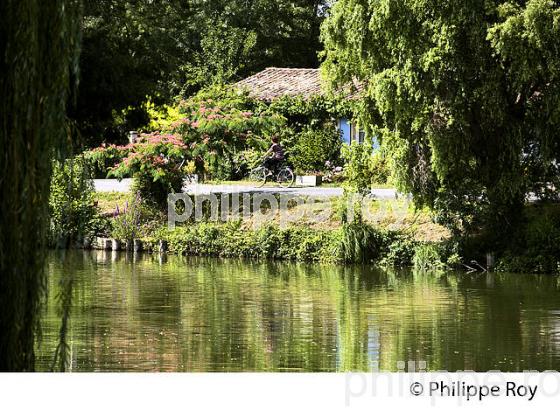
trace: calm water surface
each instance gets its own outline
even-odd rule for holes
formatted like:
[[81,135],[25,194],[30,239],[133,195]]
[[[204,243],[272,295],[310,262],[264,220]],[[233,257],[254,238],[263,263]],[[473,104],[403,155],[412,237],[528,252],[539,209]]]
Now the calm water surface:
[[38,351],[39,369],[47,371],[58,342],[61,319],[61,289],[73,288],[67,339],[70,350],[70,370],[77,371],[367,371],[376,366],[383,370],[399,370],[399,362],[426,362],[427,370],[499,370],[508,371],[560,369],[560,279],[556,276],[448,273],[438,276],[401,271],[383,271],[368,267],[347,267],[150,256],[134,257],[123,252],[51,252],[48,263],[50,294],[43,321],[43,339]]

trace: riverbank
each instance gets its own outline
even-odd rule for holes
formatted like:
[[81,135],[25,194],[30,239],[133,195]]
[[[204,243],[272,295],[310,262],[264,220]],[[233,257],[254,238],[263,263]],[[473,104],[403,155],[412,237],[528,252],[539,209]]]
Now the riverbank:
[[410,203],[404,199],[373,200],[363,203],[369,220],[363,221],[345,222],[345,204],[341,198],[328,198],[291,204],[283,211],[260,206],[234,220],[212,221],[206,214],[203,219],[180,224],[172,229],[167,226],[167,215],[142,212],[138,217],[141,226],[133,233],[137,241],[136,247],[132,240],[132,231],[127,244],[126,235],[116,226],[123,217],[118,210],[128,209],[134,200],[128,193],[96,193],[96,202],[100,211],[112,225],[108,230],[106,238],[99,238],[89,244],[97,248],[149,252],[166,252],[185,255],[300,261],[341,264],[356,263],[373,263],[391,266],[407,266],[415,264],[422,267],[438,269],[457,259],[448,252],[446,242],[450,236],[447,230],[433,222],[428,212],[414,211]]
[[300,261],[338,264],[351,263],[375,263],[394,266],[407,266],[412,264],[419,248],[423,249],[426,245],[415,240],[404,233],[392,231],[379,231],[368,225],[354,224],[335,229],[312,229],[305,227],[292,227],[283,229],[273,225],[267,225],[250,230],[239,222],[230,223],[199,223],[178,227],[172,230],[164,228],[159,229],[150,236],[130,241],[112,238],[95,238],[84,247],[89,248],[118,251],[162,253],[170,253],[182,255],[236,258]]
[[[266,203],[262,204],[257,213],[255,209],[245,214],[241,208],[242,226],[250,230],[266,223],[298,228],[304,227],[314,230],[323,230],[327,231],[342,228],[345,208],[349,201],[339,197],[318,197],[298,195],[293,197],[288,195],[290,201],[286,201],[286,209],[274,210],[266,209]],[[397,199],[393,197],[384,199],[370,198],[364,201],[363,209],[367,216],[367,222],[381,231],[394,231],[401,232],[419,242],[438,242],[448,239],[451,235],[448,229],[434,222],[429,212],[425,210],[417,210],[407,198],[401,198]],[[99,213],[111,219],[117,211],[122,211],[136,200],[131,193],[113,192],[96,192],[94,197],[95,203]],[[144,209],[142,217],[144,224],[151,221],[160,226],[167,226],[168,214],[158,214],[151,209]],[[216,199],[220,202],[224,193],[216,193]],[[153,226],[147,230],[154,231]]]
[[[320,200],[306,201],[287,208],[287,216],[262,206],[237,220],[211,221],[207,208],[201,220],[190,220],[170,230],[167,215],[150,209],[142,211],[136,231],[128,234],[118,227],[115,211],[125,209],[135,200],[129,193],[95,193],[95,200],[105,228],[101,230],[104,236],[115,240],[119,249],[126,249],[125,237],[132,235],[140,240],[143,252],[166,252],[186,255],[303,261],[340,264],[371,263],[388,266],[413,266],[426,270],[441,270],[447,267],[479,270],[488,268],[509,272],[560,273],[560,207],[556,204],[529,203],[524,210],[524,222],[504,248],[498,248],[486,241],[483,233],[467,238],[454,239],[448,230],[433,221],[429,211],[415,210],[406,199],[371,200],[367,206],[368,221],[344,223],[344,205],[341,198],[324,198]],[[327,215],[321,215],[325,207],[329,208]]]

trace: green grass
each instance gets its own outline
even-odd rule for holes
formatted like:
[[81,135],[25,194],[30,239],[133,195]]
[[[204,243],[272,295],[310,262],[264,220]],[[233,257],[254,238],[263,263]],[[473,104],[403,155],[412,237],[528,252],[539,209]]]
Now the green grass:
[[95,192],[94,199],[97,202],[97,206],[101,214],[112,212],[116,209],[117,205],[121,209],[123,208],[127,201],[131,201],[133,197],[131,193],[113,192]]

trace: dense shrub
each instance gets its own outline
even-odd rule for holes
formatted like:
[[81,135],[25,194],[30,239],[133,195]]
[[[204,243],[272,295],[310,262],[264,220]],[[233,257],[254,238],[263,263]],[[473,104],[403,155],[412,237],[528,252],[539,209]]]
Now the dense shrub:
[[241,179],[248,175],[253,168],[260,165],[261,162],[264,155],[263,150],[251,148],[242,151],[238,151],[233,158],[233,178],[237,180]]
[[119,148],[123,151],[127,152],[127,156],[120,162],[110,169],[109,175],[122,178],[128,175],[133,175],[133,191],[139,193],[143,199],[161,209],[167,207],[167,197],[170,192],[181,192],[185,173],[182,168],[186,163],[189,153],[186,145],[179,136],[170,134],[164,135],[155,134],[143,134],[137,143],[131,144]]
[[[122,161],[130,152],[131,146],[127,145],[119,146],[112,144],[108,145],[104,144],[102,146],[86,151],[84,155],[91,167],[92,173],[92,177],[99,178],[105,178],[110,169],[114,167]],[[127,177],[130,175],[123,175],[123,177]]]
[[256,229],[245,228],[239,221],[227,223],[203,223],[189,224],[170,230],[165,229],[158,232],[154,239],[163,239],[168,241],[170,251],[183,254],[206,256],[257,258],[336,263],[362,263],[379,262],[385,265],[398,266],[411,265],[415,242],[406,235],[392,232],[380,231],[369,225],[363,224],[349,224],[340,229],[328,230],[319,230],[306,227],[292,227],[283,229],[275,225],[266,225]]
[[285,97],[266,104],[250,97],[248,93],[231,87],[216,86],[204,90],[172,107],[164,107],[160,110],[150,109],[151,117],[150,129],[154,131],[158,127],[165,131],[180,134],[192,151],[192,156],[195,161],[197,174],[212,179],[235,179],[245,176],[254,165],[244,160],[243,152],[263,154],[270,145],[270,136],[275,135],[280,137],[282,144],[286,150],[294,167],[302,171],[323,171],[326,161],[337,162],[340,155],[341,138],[335,124],[336,119],[350,110],[339,99],[323,96],[306,99],[302,98]]
[[384,243],[384,236],[378,231],[369,225],[361,223],[352,223],[343,225],[343,233],[342,250],[345,261],[354,262],[370,262],[377,259],[381,256]]
[[441,270],[446,266],[442,261],[442,257],[440,253],[440,247],[436,244],[420,244],[415,248],[413,260],[413,265],[416,270],[425,271],[434,271]]
[[387,184],[392,182],[391,179],[390,164],[389,166],[388,160],[382,148],[373,153],[370,159],[369,166],[373,183],[382,185]]
[[184,254],[210,256],[274,259],[331,262],[341,262],[339,235],[330,232],[314,230],[307,228],[295,228],[281,229],[272,225],[267,225],[255,230],[244,228],[237,222],[223,224],[201,223],[183,226],[171,231],[166,230],[159,233],[157,237],[168,240],[170,251]]
[[50,220],[49,241],[52,246],[67,247],[70,243],[82,240],[87,236],[95,233],[98,218],[94,204],[93,195],[94,191],[90,173],[86,160],[82,156],[62,162],[55,162],[53,166],[53,173],[51,181],[49,204]]
[[543,273],[560,273],[560,206],[556,204],[535,204],[528,206],[525,210],[526,223],[516,233],[517,241],[512,241],[499,260],[498,269],[503,271]]
[[172,124],[172,130],[181,136],[189,148],[197,166],[197,173],[212,179],[231,179],[238,171],[235,161],[238,153],[243,151],[252,150],[264,153],[270,144],[269,137],[279,133],[285,122],[283,117],[269,110],[267,106],[248,97],[246,93],[231,88],[216,87],[203,91],[191,98],[183,101],[179,104],[179,111],[183,116]]
[[288,152],[290,160],[297,173],[324,170],[326,162],[337,163],[340,157],[342,142],[341,135],[334,123],[328,122],[318,127],[306,126],[301,132],[296,135],[293,147],[288,147]]
[[156,105],[149,99],[145,104],[145,108],[149,118],[149,123],[145,130],[149,132],[166,132],[172,132],[173,124],[177,121],[184,117],[180,112],[178,104],[170,105]]
[[371,144],[367,142],[363,144],[358,144],[357,142],[353,142],[349,145],[344,145],[342,148],[342,157],[345,161],[344,172],[346,179],[347,187],[350,191],[354,191],[363,194],[367,194],[371,191],[374,175],[371,168],[372,148]]
[[318,95],[301,97],[285,96],[277,99],[271,102],[270,107],[272,111],[281,115],[287,119],[287,125],[296,133],[303,131],[306,127],[319,128],[326,123],[331,123],[342,117],[351,118],[353,109],[353,102],[345,98],[341,95]]
[[386,238],[385,253],[379,263],[386,266],[408,266],[412,264],[414,256],[419,243],[409,236],[398,232],[388,232]]
[[141,238],[146,236],[165,223],[165,215],[161,212],[148,206],[139,194],[136,194],[130,201],[126,201],[122,210],[117,206],[111,220],[111,228],[110,237],[125,241],[132,241],[137,238]]

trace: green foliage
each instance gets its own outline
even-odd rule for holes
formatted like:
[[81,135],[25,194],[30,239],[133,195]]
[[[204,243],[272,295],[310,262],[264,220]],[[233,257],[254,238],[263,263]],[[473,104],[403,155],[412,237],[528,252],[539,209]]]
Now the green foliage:
[[157,105],[149,99],[145,104],[146,111],[149,118],[149,124],[145,127],[147,132],[171,132],[174,123],[183,117],[177,104],[170,104]]
[[237,222],[223,224],[201,223],[179,227],[172,231],[163,231],[159,233],[159,237],[168,241],[170,250],[181,254],[228,257],[262,258],[325,262],[337,262],[341,260],[339,249],[339,236],[330,232],[313,230],[308,228],[295,228],[281,229],[275,226],[268,225],[255,230],[245,229]]
[[301,97],[283,96],[270,102],[270,109],[286,118],[290,126],[296,133],[300,132],[309,127],[313,129],[320,128],[326,123],[333,122],[343,117],[351,117],[356,104],[339,94],[326,94]]
[[397,266],[410,266],[413,262],[416,248],[418,245],[417,241],[405,234],[389,232],[386,239],[387,244],[386,246],[386,250],[383,257],[380,261],[381,265],[392,267]]
[[442,262],[439,248],[437,244],[421,244],[416,246],[413,259],[413,265],[415,269],[423,272],[430,271],[435,271],[442,270],[446,265]]
[[0,162],[0,371],[34,371],[34,350],[35,338],[39,325],[39,317],[46,288],[44,252],[49,224],[49,191],[53,156],[70,151],[72,139],[66,116],[66,105],[73,100],[79,50],[79,30],[76,23],[80,21],[78,2],[73,0],[38,1],[34,0],[1,0],[0,5],[0,143],[2,150]]
[[121,178],[133,176],[133,191],[139,193],[143,199],[161,209],[167,208],[167,194],[181,191],[189,159],[192,159],[191,152],[180,136],[172,134],[142,134],[136,143],[122,146],[111,145],[99,147],[85,152],[84,156],[101,170],[108,170],[107,176]]
[[306,172],[324,170],[326,161],[335,163],[339,160],[341,143],[340,133],[336,127],[335,120],[349,111],[349,104],[335,97],[317,96],[308,99],[285,97],[266,104],[250,97],[247,91],[243,91],[230,87],[217,85],[202,90],[194,96],[180,102],[177,106],[167,107],[160,110],[151,107],[151,128],[156,129],[159,125],[162,129],[181,134],[184,140],[190,144],[196,165],[196,172],[211,179],[224,180],[245,176],[255,164],[248,164],[262,155],[270,145],[270,136],[275,135],[280,136],[281,142],[287,152],[290,161],[296,169]]
[[418,205],[427,205],[442,215],[442,220],[459,232],[473,232],[482,226],[489,226],[498,240],[507,236],[517,223],[524,197],[537,180],[543,190],[545,177],[553,174],[560,154],[557,131],[560,127],[560,7],[557,2],[545,0],[495,2],[454,0],[444,3],[434,0],[370,0],[366,1],[338,0],[332,8],[322,34],[326,48],[324,70],[335,87],[357,80],[365,87],[360,116],[364,122],[380,132],[388,152],[395,179],[402,191],[412,192]]
[[280,134],[282,145],[286,148],[289,160],[297,171],[302,172],[325,171],[325,162],[337,163],[340,158],[340,149],[342,142],[340,132],[336,127],[336,121],[343,117],[351,117],[354,104],[337,93],[302,97],[285,96],[274,100],[270,103],[270,109],[286,118],[288,127],[284,128]]
[[233,179],[241,179],[249,174],[251,170],[260,165],[264,154],[262,149],[254,148],[250,148],[240,151],[236,152],[233,157],[233,173],[232,175]]
[[342,249],[345,261],[367,263],[379,258],[384,240],[383,236],[371,226],[363,223],[353,223],[343,225]]
[[417,244],[417,242],[408,235],[399,232],[389,231],[383,231],[360,221],[344,224],[342,229],[341,246],[344,261],[351,263],[365,263],[376,262],[383,266],[409,266],[412,262]]
[[329,122],[316,127],[310,126],[306,126],[296,137],[295,144],[289,148],[288,153],[290,161],[297,172],[321,171],[325,169],[325,163],[329,161],[334,163],[338,162],[342,145],[342,139],[339,131],[334,123]]
[[151,108],[144,103],[149,99],[157,105],[169,102],[177,94],[187,97],[212,84],[232,82],[271,66],[294,67],[314,67],[318,65],[317,51],[321,48],[319,40],[319,28],[329,4],[323,0],[255,0],[244,2],[233,0],[191,1],[152,1],[107,0],[84,2],[83,37],[83,50],[80,63],[82,70],[78,106],[74,115],[91,148],[105,142],[123,144],[125,134],[128,130],[145,128],[148,121],[145,113]]
[[61,162],[56,161],[54,165],[50,188],[49,208],[50,220],[49,241],[51,245],[63,247],[67,247],[70,243],[82,240],[94,233],[96,212],[93,199],[94,190],[87,162],[81,156]]
[[513,272],[559,273],[560,269],[560,208],[557,203],[553,205],[531,205],[525,209],[525,216],[527,223],[516,232],[508,248],[500,258],[497,270]]
[[202,91],[195,96],[181,102],[178,107],[183,117],[171,125],[174,133],[178,133],[189,146],[191,156],[194,160],[200,175],[215,179],[231,179],[237,170],[235,160],[239,158],[239,153],[248,150],[265,152],[270,143],[268,137],[278,133],[286,121],[283,117],[269,110],[267,106],[250,98],[247,93],[228,87],[213,87]]
[[372,181],[375,184],[384,185],[392,182],[390,169],[385,152],[382,150],[376,150],[372,155],[369,162],[369,168],[371,173]]
[[181,41],[187,46],[193,42],[188,39],[189,32],[181,32],[177,24],[179,18],[188,19],[189,11],[185,8],[177,9],[172,3],[159,1],[143,2],[110,0],[106,1],[84,1],[84,17],[82,21],[82,52],[80,58],[81,75],[77,108],[73,115],[90,148],[105,142],[123,144],[126,140],[126,132],[140,128],[147,122],[146,110],[144,104],[148,95],[159,102],[168,98],[170,89],[166,83],[171,80],[170,74],[177,70],[180,58],[184,56],[180,45]]
[[192,60],[187,62],[183,68],[188,74],[186,85],[194,88],[206,85],[224,84],[236,78],[238,73],[244,70],[246,65],[251,65],[250,58],[254,52],[257,41],[257,33],[253,30],[229,26],[227,20],[220,18],[214,21],[208,21],[208,25],[203,28],[199,51],[195,53]]
[[165,219],[157,209],[150,208],[144,201],[138,192],[131,201],[126,201],[122,209],[117,206],[111,220],[111,224],[110,237],[124,241],[132,241],[135,239],[144,237],[154,230],[158,224],[163,224]]
[[[115,167],[125,159],[130,153],[130,146],[118,146],[113,144],[107,145],[104,144],[101,146],[84,152],[84,156],[92,168],[92,172],[95,177],[104,178],[111,169]],[[127,177],[130,175],[124,175],[123,173],[122,177]]]
[[161,209],[165,209],[167,205],[167,197],[169,193],[181,192],[185,173],[183,168],[190,153],[186,145],[179,136],[171,134],[163,135],[154,133],[141,135],[138,142],[117,149],[127,151],[128,155],[119,163],[110,170],[109,175],[121,178],[128,175],[133,175],[133,191],[138,194],[145,200]]
[[413,242],[406,236],[402,234],[380,231],[367,224],[349,224],[340,229],[332,230],[321,230],[304,227],[293,227],[282,229],[274,225],[267,225],[254,229],[244,228],[239,221],[221,224],[213,223],[203,223],[189,224],[170,230],[161,230],[155,235],[155,239],[164,239],[168,241],[170,251],[182,254],[209,256],[278,259],[335,263],[366,263],[383,260],[385,265],[407,265],[411,263]]
[[342,157],[345,163],[344,171],[344,175],[346,179],[346,189],[364,195],[370,193],[375,174],[372,169],[372,147],[370,143],[359,144],[355,141],[348,145],[342,145]]

